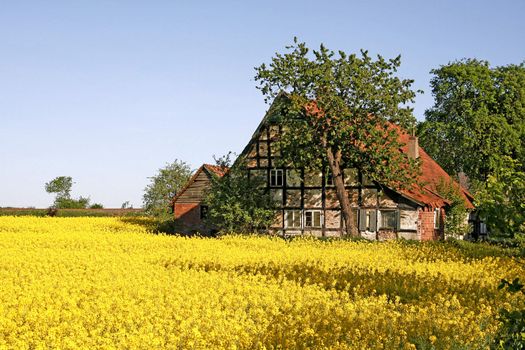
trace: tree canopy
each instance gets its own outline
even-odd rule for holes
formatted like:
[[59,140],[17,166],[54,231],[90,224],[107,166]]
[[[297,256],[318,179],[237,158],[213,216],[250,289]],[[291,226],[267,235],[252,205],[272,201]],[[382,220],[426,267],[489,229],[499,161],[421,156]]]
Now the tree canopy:
[[525,155],[525,68],[523,64],[492,68],[487,61],[467,59],[447,64],[431,71],[434,76],[431,81],[432,94],[435,100],[434,106],[425,112],[426,120],[419,125],[420,142],[427,152],[450,174],[457,174],[463,172],[472,180],[485,181],[495,168],[499,166],[501,157],[508,157],[523,162]]
[[221,178],[213,174],[211,185],[205,195],[204,203],[208,206],[208,211],[206,220],[209,225],[227,233],[253,233],[262,228],[268,229],[275,216],[274,206],[265,181],[258,178],[249,178],[245,166],[240,159],[233,165],[231,159],[231,153],[216,160],[218,166],[229,169],[228,173]]
[[311,51],[306,45],[295,38],[293,44],[286,47],[286,54],[276,53],[269,65],[263,64],[256,68],[256,81],[267,102],[272,101],[281,93],[286,93],[289,103],[282,107],[279,123],[283,125],[285,131],[279,140],[283,163],[306,168],[328,166],[331,172],[348,234],[357,235],[349,200],[344,187],[343,168],[357,168],[369,178],[394,187],[403,187],[415,181],[418,164],[399,151],[398,129],[394,125],[410,128],[416,124],[409,103],[414,102],[415,93],[411,88],[413,80],[397,78],[396,73],[401,61],[399,56],[392,59],[386,59],[379,55],[375,60],[366,51],[349,55],[342,51],[335,52],[321,45],[319,49]]
[[143,205],[146,213],[161,219],[168,219],[172,217],[171,204],[173,199],[178,192],[188,181],[192,173],[190,166],[186,163],[175,159],[172,163],[168,163],[164,168],[160,168],[157,174],[149,178],[150,182],[144,190],[143,201]]
[[44,184],[46,192],[51,193],[55,193],[57,197],[64,198],[70,198],[70,195],[73,183],[72,177],[68,176],[59,176]]
[[59,176],[45,184],[45,188],[46,192],[51,193],[55,193],[56,195],[53,206],[58,209],[83,209],[89,207],[90,198],[81,196],[77,199],[71,198],[71,191],[73,183],[74,183],[72,177],[68,176]]
[[474,59],[465,59],[444,65],[431,71],[434,76],[431,81],[432,93],[435,99],[435,105],[425,112],[426,120],[418,125],[421,145],[450,174],[466,173],[470,181],[471,190],[475,192],[476,203],[491,233],[513,236],[517,232],[525,233],[525,209],[524,205],[525,189],[525,64],[511,65],[492,68],[488,62]]

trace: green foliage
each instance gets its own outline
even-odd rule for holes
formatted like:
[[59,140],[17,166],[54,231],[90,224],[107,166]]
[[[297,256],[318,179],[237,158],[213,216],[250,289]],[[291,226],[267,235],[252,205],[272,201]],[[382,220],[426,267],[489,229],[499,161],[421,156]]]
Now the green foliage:
[[88,207],[91,209],[102,209],[105,207],[101,204],[99,203],[95,203],[91,205]]
[[409,185],[415,181],[418,163],[399,151],[398,133],[393,124],[411,128],[416,123],[408,103],[414,102],[415,92],[411,90],[412,80],[397,78],[396,73],[400,63],[400,56],[387,60],[380,56],[373,60],[365,50],[358,55],[331,51],[321,45],[319,49],[312,51],[294,37],[294,43],[286,48],[286,54],[277,53],[270,64],[257,67],[255,79],[267,102],[284,95],[283,103],[277,106],[276,123],[283,125],[284,131],[279,141],[283,164],[307,168],[318,168],[328,165],[333,175],[338,197],[349,233],[353,235],[357,234],[357,229],[350,218],[353,214],[344,189],[342,173],[343,168],[357,168],[369,178],[397,188]]
[[186,184],[190,177],[192,172],[190,166],[186,163],[176,159],[174,162],[166,164],[164,168],[159,169],[156,175],[149,178],[151,182],[145,187],[143,198],[143,205],[146,213],[162,220],[168,220],[172,215],[172,200],[178,192]]
[[81,196],[77,199],[71,198],[71,190],[73,183],[72,177],[66,176],[59,176],[49,182],[45,184],[45,190],[49,193],[57,193],[54,202],[53,207],[59,209],[84,209],[88,207],[90,201],[89,197],[83,197]]
[[56,198],[70,198],[70,194],[73,183],[72,177],[66,176],[60,176],[55,178],[49,182],[45,184],[45,188],[46,192],[51,193],[56,193]]
[[[525,349],[525,305],[522,305],[522,310],[509,310],[505,308],[501,308],[499,318],[502,323],[501,327],[495,339],[493,347],[495,349]],[[503,279],[498,287],[498,289],[506,288],[509,293],[520,293],[525,295],[524,285],[520,282],[518,278],[516,278],[511,282]]]
[[466,173],[470,179],[483,182],[491,175],[504,155],[517,160],[525,158],[525,64],[491,68],[488,62],[470,59],[450,63],[430,72],[435,75],[431,81],[432,93],[435,99],[435,105],[425,113],[426,119],[419,127],[420,143],[431,156],[450,174]]
[[84,209],[88,208],[90,199],[81,196],[77,199],[67,198],[61,197],[57,197],[55,201],[54,206],[58,209]]
[[[221,178],[213,175],[211,187],[207,192],[205,196],[204,202],[208,207],[207,219],[206,220],[209,225],[227,233],[235,233],[248,234],[256,232],[260,229],[268,229],[274,217],[273,203],[268,190],[266,186],[266,182],[261,179],[249,178],[245,165],[239,160],[235,165],[232,166],[227,174]],[[229,167],[231,166],[230,154],[216,161],[218,165]]]
[[525,231],[525,201],[525,63],[492,68],[488,62],[470,59],[450,63],[432,71],[434,77],[431,81],[432,90],[435,100],[435,106],[426,111],[426,121],[419,125],[420,142],[427,152],[448,172],[454,174],[465,172],[473,185],[477,204],[491,234],[502,235],[511,237],[517,233]]
[[525,235],[525,173],[521,164],[509,157],[503,157],[501,163],[488,177],[485,183],[477,193],[476,202],[482,216],[484,217],[490,232],[497,235],[512,237],[520,233]]
[[463,197],[460,192],[460,188],[451,181],[447,183],[441,178],[436,189],[439,194],[450,202],[450,204],[446,212],[444,223],[444,232],[446,236],[458,238],[465,236],[469,233],[470,229],[467,221],[466,223],[466,215],[468,214],[464,198]]

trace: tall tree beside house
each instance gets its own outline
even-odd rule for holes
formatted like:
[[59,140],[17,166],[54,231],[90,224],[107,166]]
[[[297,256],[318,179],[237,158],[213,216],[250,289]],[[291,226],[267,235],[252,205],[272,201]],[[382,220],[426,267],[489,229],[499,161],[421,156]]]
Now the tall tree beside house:
[[523,162],[525,156],[525,64],[492,68],[487,61],[468,59],[447,64],[431,71],[434,76],[431,80],[432,93],[435,100],[434,106],[425,112],[426,120],[418,125],[420,139],[420,143],[431,156],[450,174],[465,173],[471,181],[484,182],[500,164],[500,159],[505,156]]
[[431,71],[434,76],[431,81],[432,92],[435,100],[434,106],[425,112],[426,120],[418,125],[421,144],[434,159],[448,172],[452,174],[464,173],[468,176],[477,200],[477,205],[491,232],[511,236],[525,229],[525,221],[523,205],[521,199],[525,197],[525,188],[522,183],[525,176],[525,63],[492,68],[488,62],[474,59],[467,59],[447,64]]
[[293,44],[287,47],[284,54],[277,53],[270,64],[257,67],[255,79],[267,102],[274,100],[278,94],[285,93],[288,97],[286,105],[281,106],[280,122],[284,129],[279,141],[283,163],[296,167],[315,168],[328,167],[332,175],[347,234],[358,236],[358,230],[354,223],[354,213],[344,186],[343,168],[357,168],[370,179],[395,188],[407,187],[415,181],[418,171],[417,162],[399,151],[400,145],[397,124],[408,129],[416,124],[411,109],[407,104],[414,102],[415,93],[411,88],[413,81],[397,77],[396,72],[400,64],[400,57],[385,59],[379,55],[376,59],[371,58],[366,51],[361,51],[360,55],[332,51],[321,45],[319,50],[311,50],[295,38]]
[[478,191],[476,201],[479,207],[480,213],[485,220],[490,232],[497,235],[514,237],[518,234],[525,235],[525,172],[520,170],[523,165],[508,157],[504,157],[501,161],[501,166],[496,167]]
[[149,178],[150,182],[144,190],[143,201],[143,206],[146,213],[162,220],[169,220],[172,216],[172,208],[171,204],[173,198],[177,193],[186,183],[189,179],[192,173],[190,166],[186,163],[176,159],[171,163],[167,163],[165,167],[159,169],[157,174]]

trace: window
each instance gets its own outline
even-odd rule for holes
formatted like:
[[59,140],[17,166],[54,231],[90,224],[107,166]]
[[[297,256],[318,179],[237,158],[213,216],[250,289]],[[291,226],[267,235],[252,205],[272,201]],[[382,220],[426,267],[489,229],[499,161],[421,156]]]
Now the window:
[[382,210],[380,211],[381,217],[380,228],[382,229],[386,229],[393,230],[397,229],[397,215],[396,211],[392,210],[386,211],[387,210]]
[[286,210],[285,213],[285,227],[290,228],[301,228],[301,211],[299,210]]
[[364,231],[375,232],[377,229],[377,211],[373,209],[360,209],[359,212],[359,226],[358,226],[360,231]]
[[202,219],[206,219],[208,214],[208,206],[202,205],[200,207],[200,217],[201,221]]
[[440,209],[436,208],[435,210],[434,208],[434,227],[435,229],[439,229],[441,225],[441,213]]
[[321,211],[317,210],[307,210],[309,211],[305,211],[305,222],[304,226],[307,227],[321,227],[322,225],[322,215]]
[[271,169],[270,172],[270,186],[275,187],[282,187],[283,185],[283,170],[281,169]]

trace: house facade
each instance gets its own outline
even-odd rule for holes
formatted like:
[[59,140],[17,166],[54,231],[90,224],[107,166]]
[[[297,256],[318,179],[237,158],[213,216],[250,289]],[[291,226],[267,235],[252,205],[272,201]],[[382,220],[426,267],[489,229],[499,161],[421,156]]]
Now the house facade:
[[172,201],[174,217],[179,225],[180,229],[183,233],[200,233],[207,234],[211,232],[212,228],[206,226],[204,222],[207,214],[207,206],[203,204],[203,199],[206,191],[211,185],[212,176],[222,177],[226,173],[227,168],[220,167],[207,164],[203,164],[193,175],[185,186],[177,194]]
[[[400,140],[404,145],[399,151],[420,160],[421,174],[418,182],[422,184],[406,190],[395,190],[368,179],[357,169],[349,168],[344,170],[344,183],[353,211],[354,222],[362,237],[380,240],[399,238],[422,240],[432,240],[444,237],[443,225],[446,208],[450,203],[439,195],[436,188],[441,181],[457,186],[465,201],[467,208],[473,209],[472,196],[455,182],[451,178],[418,144],[417,137],[399,131]],[[240,156],[247,163],[249,177],[262,179],[275,202],[277,208],[274,222],[270,228],[270,233],[284,236],[307,235],[330,237],[342,236],[345,232],[344,223],[332,178],[326,169],[311,170],[282,167],[278,160],[281,155],[277,145],[278,137],[282,131],[281,126],[274,122],[274,109],[270,107],[269,111],[263,119]],[[175,204],[175,218],[181,218],[187,212],[179,197]],[[192,205],[198,206],[199,197],[194,195]],[[465,213],[466,220],[469,213]],[[177,208],[180,202],[182,207]]]

